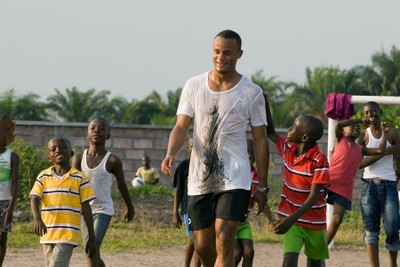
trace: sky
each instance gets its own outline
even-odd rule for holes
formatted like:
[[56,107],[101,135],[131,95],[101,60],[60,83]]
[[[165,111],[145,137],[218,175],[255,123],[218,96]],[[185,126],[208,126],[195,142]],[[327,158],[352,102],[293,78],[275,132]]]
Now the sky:
[[371,64],[371,55],[382,50],[389,52],[393,45],[400,49],[400,0],[252,0],[248,1],[224,0],[205,0],[201,1],[177,0],[0,0],[0,93],[13,88],[18,94],[37,93],[44,99],[55,93],[55,87],[64,93],[66,88],[77,87],[81,92],[91,89],[111,91],[110,97],[122,97],[128,100],[142,99],[155,90],[165,98],[167,92],[182,87],[188,78],[212,69],[211,49],[213,37],[222,30],[233,29],[242,36],[244,54],[237,64],[237,71],[249,77],[261,70],[266,77],[275,76],[277,80],[304,83],[306,67],[331,66],[348,69],[354,66]]

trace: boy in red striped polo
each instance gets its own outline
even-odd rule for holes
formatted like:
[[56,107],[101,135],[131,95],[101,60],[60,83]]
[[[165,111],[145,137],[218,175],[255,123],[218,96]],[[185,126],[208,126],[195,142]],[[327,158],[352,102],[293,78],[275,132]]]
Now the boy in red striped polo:
[[279,155],[282,157],[284,164],[284,174],[281,198],[278,210],[278,219],[274,225],[273,231],[278,234],[284,234],[284,255],[283,266],[297,266],[299,254],[304,245],[308,263],[307,266],[321,266],[321,261],[330,257],[329,255],[326,238],[326,204],[323,194],[324,187],[328,186],[330,182],[328,163],[326,157],[319,149],[317,142],[323,135],[323,125],[321,121],[313,116],[305,115],[298,117],[288,131],[287,138],[280,136],[276,133],[266,97],[266,108],[268,125],[267,130],[268,138],[277,145]]

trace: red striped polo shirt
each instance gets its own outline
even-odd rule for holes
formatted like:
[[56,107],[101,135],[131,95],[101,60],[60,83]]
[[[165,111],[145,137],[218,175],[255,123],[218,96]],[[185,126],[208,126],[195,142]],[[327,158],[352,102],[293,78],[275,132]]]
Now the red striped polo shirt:
[[[319,184],[323,187],[328,186],[330,182],[328,162],[326,157],[319,149],[317,144],[306,153],[299,156],[296,155],[297,144],[289,141],[285,138],[281,136],[277,140],[278,153],[282,157],[284,165],[284,175],[281,198],[278,210],[278,217],[286,217],[291,215],[301,207],[309,195],[312,184]],[[310,210],[305,213],[295,224],[302,227],[312,229],[326,229],[326,202],[323,196],[323,188],[321,188],[320,195],[317,201]]]

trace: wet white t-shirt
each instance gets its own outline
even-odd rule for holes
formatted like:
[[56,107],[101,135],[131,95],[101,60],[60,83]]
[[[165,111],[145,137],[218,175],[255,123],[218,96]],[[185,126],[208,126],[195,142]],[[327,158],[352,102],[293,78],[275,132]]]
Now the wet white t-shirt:
[[249,125],[256,126],[266,125],[265,102],[261,88],[243,76],[236,86],[225,92],[215,92],[210,89],[208,83],[208,71],[188,80],[183,88],[178,108],[177,114],[184,114],[190,116],[194,120],[193,142],[188,181],[188,195],[197,195],[239,189],[250,190],[251,182],[251,174],[249,160],[247,153],[246,135]]

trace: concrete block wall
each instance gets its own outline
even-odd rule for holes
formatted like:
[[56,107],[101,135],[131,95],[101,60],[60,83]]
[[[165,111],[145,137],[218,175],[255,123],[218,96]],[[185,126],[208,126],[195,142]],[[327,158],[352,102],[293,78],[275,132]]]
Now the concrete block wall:
[[[166,152],[169,136],[172,126],[129,125],[122,125],[111,125],[111,137],[106,144],[107,149],[113,152],[122,160],[126,182],[129,183],[135,175],[136,171],[141,165],[141,159],[143,155],[149,155],[152,161],[151,165],[159,170],[161,176],[160,183],[164,185],[172,185],[172,178],[161,173],[160,166]],[[46,146],[49,139],[55,136],[63,136],[68,137],[76,153],[90,146],[86,137],[87,123],[61,123],[39,122],[17,121],[16,133],[16,137],[21,139],[37,147]],[[276,146],[270,142],[270,172],[274,179],[282,179],[283,168],[281,159],[277,154]],[[327,148],[327,133],[325,133],[319,144],[321,150],[326,154]],[[184,146],[176,159],[176,165],[187,157],[187,153]],[[277,132],[286,135],[286,129],[277,129]],[[354,190],[354,195],[358,200],[359,190]],[[359,188],[359,179],[356,179],[355,187]]]

